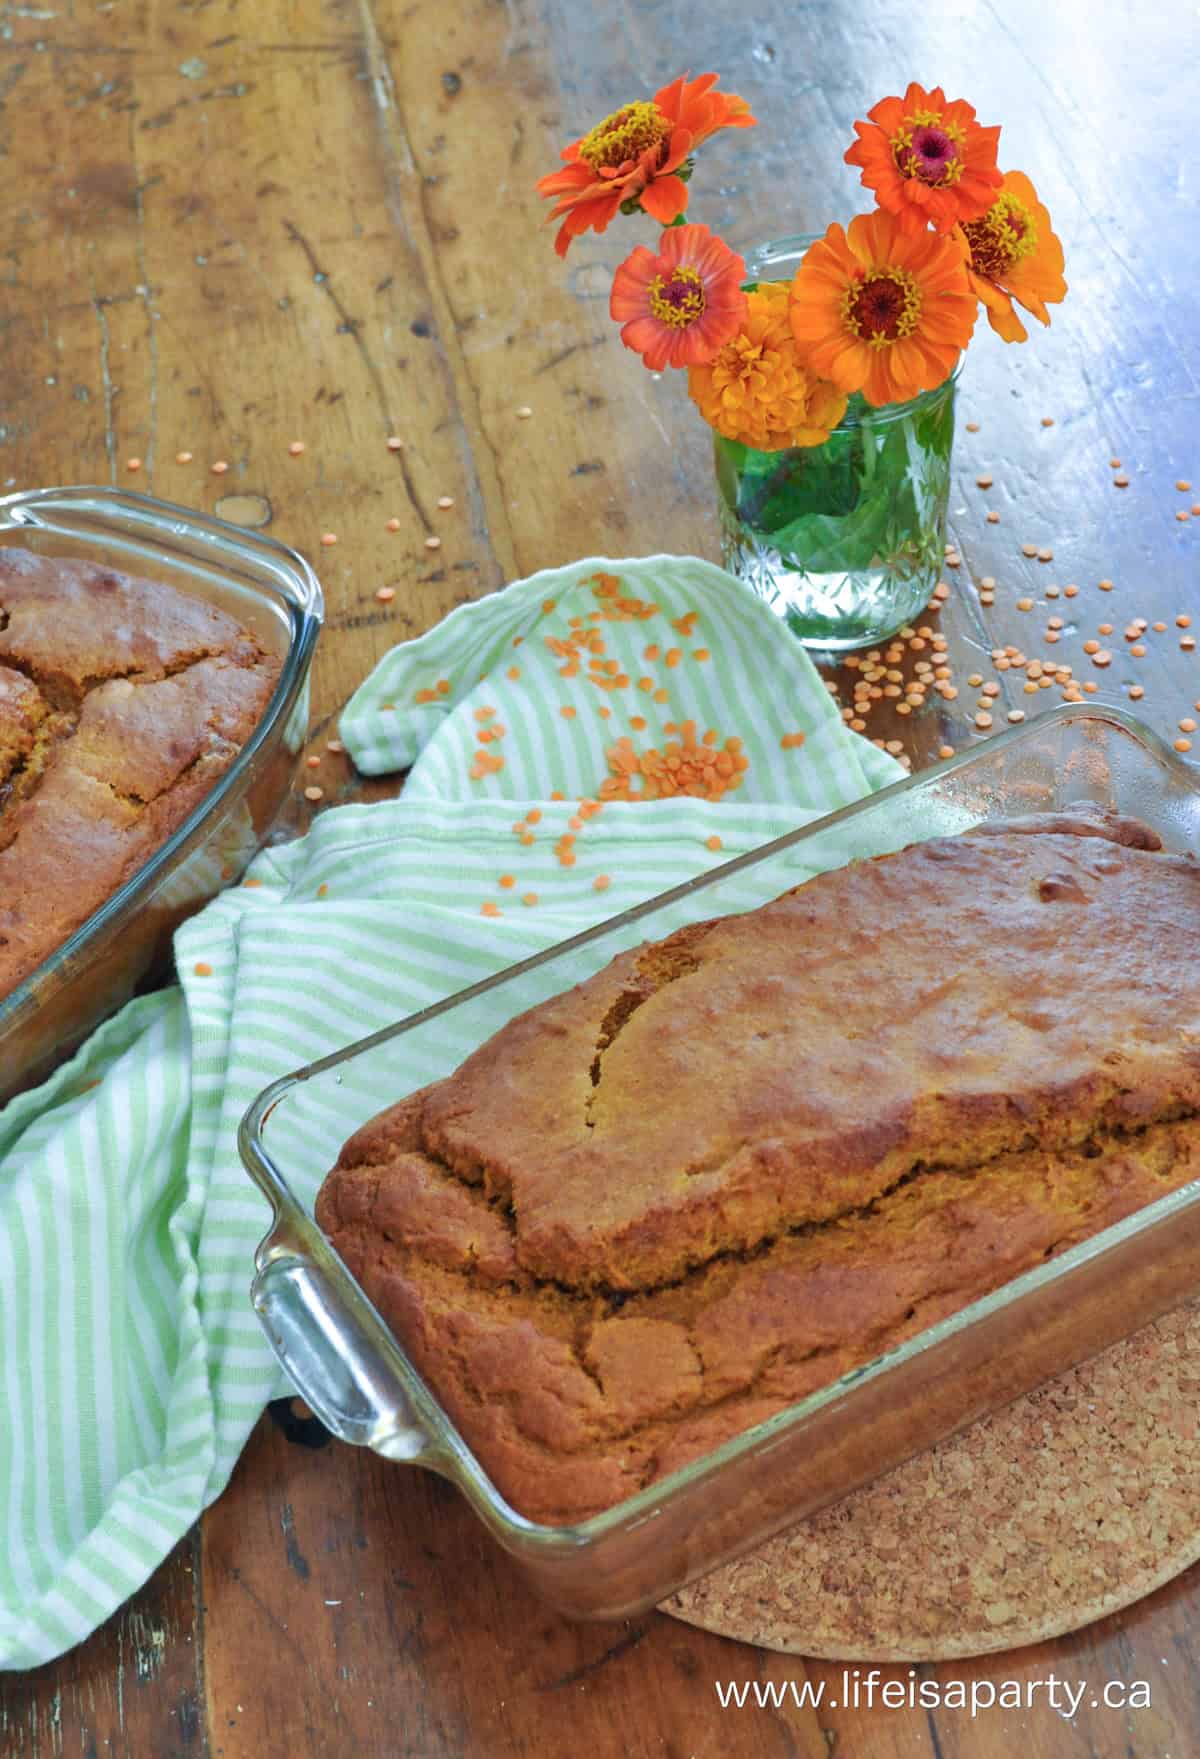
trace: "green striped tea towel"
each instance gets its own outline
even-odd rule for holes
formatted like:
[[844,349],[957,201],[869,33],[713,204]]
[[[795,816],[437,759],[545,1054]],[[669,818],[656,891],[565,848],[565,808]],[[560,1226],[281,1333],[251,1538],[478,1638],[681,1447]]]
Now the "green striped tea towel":
[[[414,765],[402,800],[326,812],[302,841],[263,852],[245,883],[220,897],[177,935],[178,987],[134,1001],[46,1084],[0,1111],[0,1667],[32,1668],[80,1641],[138,1587],[222,1488],[278,1376],[247,1300],[253,1255],[267,1212],[239,1166],[234,1134],[243,1109],[266,1082],[617,910],[899,777],[899,766],[847,730],[805,654],[761,603],[716,567],[683,558],[593,561],[539,575],[453,614],[425,637],[388,654],[345,711],[341,734],[359,766],[373,773]],[[751,869],[724,903],[746,907],[766,895]],[[355,1120],[324,1119],[329,1156]]]

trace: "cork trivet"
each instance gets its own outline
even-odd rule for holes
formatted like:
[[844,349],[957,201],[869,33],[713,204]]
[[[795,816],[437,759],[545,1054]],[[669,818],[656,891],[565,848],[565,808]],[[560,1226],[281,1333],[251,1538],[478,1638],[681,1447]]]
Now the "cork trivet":
[[1200,1305],[1199,1298],[747,1555],[707,1576],[664,1603],[662,1610],[690,1623],[767,1648],[829,1659],[914,1661],[958,1658],[1012,1648],[1075,1630],[1146,1595],[1200,1557]]

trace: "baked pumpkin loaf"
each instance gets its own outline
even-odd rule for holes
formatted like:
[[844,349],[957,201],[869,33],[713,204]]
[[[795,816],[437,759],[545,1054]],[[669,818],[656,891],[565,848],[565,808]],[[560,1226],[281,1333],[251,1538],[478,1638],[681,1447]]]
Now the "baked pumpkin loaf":
[[30,974],[160,847],[226,771],[261,718],[279,675],[279,662],[218,607],[161,584],[128,577],[88,562],[45,558],[19,549],[0,548],[0,998]]
[[620,957],[590,980],[514,1019],[449,1077],[382,1113],[350,1139],[319,1195],[316,1217],[504,1495],[527,1517],[560,1524],[611,1505],[980,1296],[1200,1174],[1200,869],[1135,822],[1044,817],[933,841],[823,875],[753,912],[698,924]]

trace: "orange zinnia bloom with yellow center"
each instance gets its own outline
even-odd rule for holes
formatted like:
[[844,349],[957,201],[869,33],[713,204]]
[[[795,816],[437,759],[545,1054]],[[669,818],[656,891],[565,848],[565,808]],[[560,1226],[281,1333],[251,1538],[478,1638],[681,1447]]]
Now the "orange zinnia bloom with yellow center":
[[655,371],[709,361],[736,331],[747,306],[742,286],[745,263],[704,225],[690,224],[664,230],[657,255],[639,244],[615,272],[609,314],[620,324],[623,343],[643,356],[645,365]]
[[556,253],[564,257],[572,239],[590,228],[601,234],[622,207],[638,207],[667,227],[687,209],[687,161],[698,146],[724,127],[752,127],[756,122],[743,98],[714,91],[719,75],[708,73],[692,81],[684,75],[655,94],[653,101],[637,100],[615,111],[562,151],[565,168],[538,180],[538,192],[555,203],[549,218],[563,220],[555,240]]
[[894,216],[883,209],[853,218],[847,231],[835,223],[810,247],[793,278],[789,316],[797,347],[811,369],[848,393],[859,391],[872,406],[907,400],[944,382],[973,331],[978,306],[967,277],[966,246],[961,237],[943,238],[931,232],[908,234]]
[[749,292],[745,314],[736,333],[709,363],[689,368],[689,394],[706,421],[721,435],[761,451],[822,444],[845,413],[847,398],[836,387],[809,370],[798,353],[788,317],[790,294],[788,283],[764,283]]
[[1028,177],[1020,171],[1005,173],[999,194],[982,217],[964,224],[961,230],[969,249],[968,277],[972,289],[983,303],[991,326],[1006,342],[1025,342],[1028,333],[1013,308],[1014,299],[1046,326],[1051,322],[1045,304],[1061,302],[1067,293],[1062,245],[1051,227],[1050,216]]
[[907,231],[921,231],[928,225],[945,234],[957,223],[980,217],[991,203],[1002,178],[996,164],[1000,128],[979,126],[974,108],[962,99],[948,102],[941,87],[926,90],[913,81],[903,97],[887,97],[868,112],[870,122],[854,122],[858,139],[844,154],[845,162],[861,167],[861,182],[874,191],[879,204],[897,217]]

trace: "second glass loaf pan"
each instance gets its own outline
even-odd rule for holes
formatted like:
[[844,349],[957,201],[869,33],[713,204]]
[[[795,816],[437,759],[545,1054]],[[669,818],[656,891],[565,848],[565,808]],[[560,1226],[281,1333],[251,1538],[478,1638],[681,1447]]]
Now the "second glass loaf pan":
[[238,875],[266,838],[290,786],[308,723],[308,674],[322,616],[321,588],[304,559],[278,542],[194,511],[115,489],[80,487],[34,491],[0,499],[0,544],[54,557],[81,559],[168,586],[217,606],[250,631],[280,662],[280,676],[260,722],[212,791],[139,870],[17,988],[0,1000],[0,1103],[44,1074],[123,1001],[168,952],[171,934],[182,918]]
[[625,1617],[1145,1323],[1200,1288],[1200,1186],[1187,1186],[1035,1269],[600,1515],[567,1529],[531,1523],[505,1501],[311,1219],[309,1204],[346,1137],[375,1112],[449,1072],[508,1019],[597,971],[622,949],[665,935],[683,923],[750,908],[822,871],[916,842],[1034,813],[1090,806],[1139,817],[1180,854],[1200,848],[1200,782],[1155,736],[1122,711],[1067,706],[788,836],[295,1073],[266,1091],[246,1115],[240,1141],[246,1166],[274,1209],[275,1221],[258,1254],[252,1298],[276,1355],[305,1399],[335,1434],[389,1457],[429,1467],[455,1481],[498,1542],[518,1560],[539,1592],[560,1610],[579,1617]]

